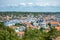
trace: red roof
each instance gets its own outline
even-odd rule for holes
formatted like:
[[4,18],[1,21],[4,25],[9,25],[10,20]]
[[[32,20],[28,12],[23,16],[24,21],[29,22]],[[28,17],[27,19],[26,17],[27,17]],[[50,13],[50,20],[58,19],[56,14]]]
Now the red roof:
[[17,32],[17,34],[23,35],[25,32]]
[[49,22],[52,24],[60,24],[59,22]]
[[18,26],[10,26],[8,27],[13,29],[17,27]]
[[54,27],[58,30],[60,30],[60,26],[58,26]]

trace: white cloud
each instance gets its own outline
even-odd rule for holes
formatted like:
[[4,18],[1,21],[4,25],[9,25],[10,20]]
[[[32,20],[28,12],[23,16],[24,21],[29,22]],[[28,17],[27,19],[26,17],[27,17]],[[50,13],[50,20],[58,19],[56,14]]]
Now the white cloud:
[[32,5],[34,3],[29,3],[27,4]]
[[29,6],[34,6],[34,3],[30,3],[32,2],[26,4]]
[[20,6],[18,5],[27,6],[59,6],[59,3],[55,2],[46,2],[42,1],[36,2],[19,2],[21,3],[15,1],[16,3],[11,2],[13,3],[8,3],[0,5],[1,6]]
[[57,3],[52,2],[54,3],[48,2],[38,2],[40,3],[35,3],[35,5],[40,6],[58,6]]
[[20,5],[26,6],[26,3],[20,3]]

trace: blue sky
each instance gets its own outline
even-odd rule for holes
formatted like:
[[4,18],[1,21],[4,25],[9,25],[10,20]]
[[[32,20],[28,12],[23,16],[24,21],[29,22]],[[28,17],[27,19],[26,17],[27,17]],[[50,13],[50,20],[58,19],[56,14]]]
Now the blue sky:
[[27,11],[30,12],[60,12],[60,0],[0,0],[0,11],[20,11],[24,12],[22,11],[27,12]]

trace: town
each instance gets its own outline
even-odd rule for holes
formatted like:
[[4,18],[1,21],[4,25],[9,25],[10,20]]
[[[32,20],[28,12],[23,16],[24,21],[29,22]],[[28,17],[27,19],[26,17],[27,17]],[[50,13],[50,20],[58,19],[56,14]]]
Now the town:
[[59,17],[60,14],[58,13],[25,13],[27,14],[23,13],[17,13],[19,14],[15,13],[17,14],[12,13],[8,13],[4,12],[5,13],[1,13],[0,16],[0,23],[3,22],[4,22],[4,24],[5,26],[10,28],[14,30],[18,35],[18,37],[22,38],[24,35],[26,30],[29,30],[31,27],[32,30],[36,29],[40,30],[41,28],[45,28],[45,30],[47,33],[50,29],[48,24],[52,24],[50,25],[55,28],[59,31],[60,31],[60,15]]

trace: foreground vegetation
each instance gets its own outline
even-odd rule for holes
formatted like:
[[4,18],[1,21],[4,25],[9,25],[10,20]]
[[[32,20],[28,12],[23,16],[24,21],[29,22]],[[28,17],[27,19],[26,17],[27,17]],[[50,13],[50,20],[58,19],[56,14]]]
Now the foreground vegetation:
[[47,33],[44,28],[39,29],[41,30],[35,29],[31,29],[30,27],[30,29],[25,31],[25,33],[24,37],[20,39],[12,28],[11,30],[10,28],[5,26],[4,23],[0,23],[0,40],[50,40],[54,39],[59,36],[60,36],[60,31],[57,31],[53,26],[52,28],[50,24],[49,23],[50,29]]
[[1,23],[0,24],[0,40],[19,40],[19,38],[13,29],[9,29],[11,28],[5,26],[3,22]]

